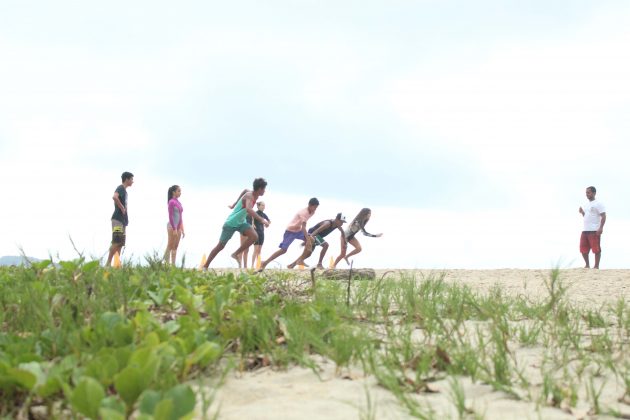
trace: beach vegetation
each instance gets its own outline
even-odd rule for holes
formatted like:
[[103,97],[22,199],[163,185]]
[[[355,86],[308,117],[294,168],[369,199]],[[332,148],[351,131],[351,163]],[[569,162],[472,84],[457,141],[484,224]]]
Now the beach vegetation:
[[[402,272],[373,280],[309,278],[307,273],[268,270],[261,275],[244,271],[202,272],[169,266],[152,257],[146,265],[107,269],[82,257],[72,261],[38,261],[26,266],[0,268],[0,417],[27,417],[36,411],[55,418],[163,418],[218,417],[220,411],[211,412],[217,391],[232,371],[241,374],[262,368],[284,370],[296,365],[309,368],[318,376],[322,358],[332,362],[339,377],[357,368],[394,396],[410,417],[430,419],[435,417],[480,418],[463,382],[481,385],[521,402],[565,411],[587,406],[590,413],[626,413],[630,392],[630,309],[624,299],[598,307],[577,306],[570,301],[561,270],[550,270],[543,297],[510,294],[498,284],[483,293],[446,279],[442,273],[420,278]],[[367,407],[359,407],[361,418],[375,418],[377,408],[370,392],[366,389]],[[606,391],[611,380],[623,393],[612,398]],[[437,401],[451,407],[445,413]]]

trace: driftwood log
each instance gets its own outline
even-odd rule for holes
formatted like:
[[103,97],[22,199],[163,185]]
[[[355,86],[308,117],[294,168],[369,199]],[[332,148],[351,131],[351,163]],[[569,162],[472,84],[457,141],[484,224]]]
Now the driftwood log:
[[372,280],[376,277],[375,269],[363,268],[361,269],[327,269],[320,273],[317,273],[320,277],[324,279],[341,280],[348,280],[351,275],[353,279],[365,279]]

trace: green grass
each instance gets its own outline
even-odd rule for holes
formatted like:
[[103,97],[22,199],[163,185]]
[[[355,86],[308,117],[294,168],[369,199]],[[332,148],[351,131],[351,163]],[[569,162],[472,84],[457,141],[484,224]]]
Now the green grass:
[[[605,396],[602,376],[617,381],[622,392],[614,398],[628,399],[630,392],[628,338],[630,334],[630,309],[623,299],[597,309],[572,306],[559,270],[551,270],[546,284],[547,296],[534,301],[525,296],[509,296],[497,285],[483,295],[461,285],[446,282],[442,276],[419,279],[407,276],[369,281],[354,279],[348,294],[348,282],[318,279],[314,286],[294,274],[270,272],[264,275],[206,273],[169,267],[154,261],[147,266],[105,270],[97,263],[81,259],[51,264],[49,260],[29,267],[0,269],[0,417],[26,416],[32,407],[43,407],[50,417],[126,418],[131,417],[175,419],[191,415],[196,406],[204,407],[203,416],[229,369],[252,370],[267,366],[281,370],[298,364],[318,371],[313,355],[321,355],[334,362],[339,375],[349,367],[360,367],[394,396],[412,418],[441,418],[446,414],[432,405],[428,397],[436,392],[434,384],[445,380],[449,387],[441,392],[457,418],[479,418],[469,405],[460,379],[466,378],[535,405],[558,408],[588,405],[593,413],[617,413],[619,408]],[[518,356],[525,348],[537,353],[540,380]],[[367,407],[359,409],[358,417],[374,418],[376,407],[367,389]],[[200,390],[198,385],[214,378],[215,389]]]

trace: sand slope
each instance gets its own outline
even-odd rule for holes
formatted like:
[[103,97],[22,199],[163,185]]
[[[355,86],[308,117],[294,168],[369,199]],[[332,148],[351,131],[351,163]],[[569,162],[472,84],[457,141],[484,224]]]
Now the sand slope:
[[[225,384],[218,393],[209,413],[220,412],[221,419],[352,419],[356,418],[403,419],[412,418],[390,392],[379,386],[373,377],[365,377],[361,370],[335,372],[334,363],[319,358],[320,370],[317,375],[310,369],[295,366],[285,371],[277,371],[267,368],[251,372],[230,372]],[[499,284],[507,294],[524,295],[534,298],[546,295],[545,280],[549,278],[551,270],[530,270],[510,269],[488,270],[380,270],[377,276],[412,276],[418,279],[443,277],[446,281],[465,284],[478,291],[484,292]],[[493,391],[490,386],[473,382],[468,378],[460,378],[466,397],[466,405],[486,419],[558,419],[587,418],[588,406],[581,404],[570,413],[556,408],[538,407],[532,402],[518,401],[501,392]],[[622,296],[630,301],[630,270],[602,270],[569,269],[560,271],[561,279],[569,285],[568,298],[576,304],[597,307],[613,303]],[[436,418],[458,418],[449,395],[450,384],[446,381],[439,381],[432,384],[437,392],[422,396],[436,412]],[[624,391],[611,383],[607,385],[602,400],[613,405]],[[525,358],[535,372],[538,349],[518,349],[519,358]],[[624,414],[630,414],[630,406],[618,405]]]

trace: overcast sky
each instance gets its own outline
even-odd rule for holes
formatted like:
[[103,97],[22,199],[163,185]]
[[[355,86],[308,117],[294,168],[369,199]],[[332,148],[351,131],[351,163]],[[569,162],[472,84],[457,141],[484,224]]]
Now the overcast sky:
[[[630,268],[626,250],[630,229],[629,165],[630,145],[630,4],[626,1],[338,1],[114,1],[104,2],[3,0],[0,6],[0,174],[5,198],[1,210],[0,255],[16,255],[21,246],[28,256],[75,258],[69,236],[87,256],[99,258],[106,252],[110,238],[111,197],[124,170],[135,173],[135,185],[129,189],[130,223],[125,257],[140,261],[147,253],[162,252],[166,243],[166,191],[171,184],[181,185],[187,235],[179,249],[192,267],[216,244],[231,201],[259,175],[270,182],[264,199],[272,224],[267,232],[263,258],[275,250],[290,219],[314,195],[323,203],[311,222],[331,218],[340,210],[350,219],[364,206],[374,211],[366,230],[385,235],[381,238],[358,237],[365,250],[355,258],[354,266],[404,268],[537,268],[582,266],[577,244],[583,221],[576,210],[585,202],[584,188],[594,184],[609,216],[602,240],[602,268]],[[235,237],[213,266],[232,266],[228,251],[239,245]],[[300,251],[296,246],[277,263],[285,265]],[[339,252],[338,234],[332,233],[331,255]]]

